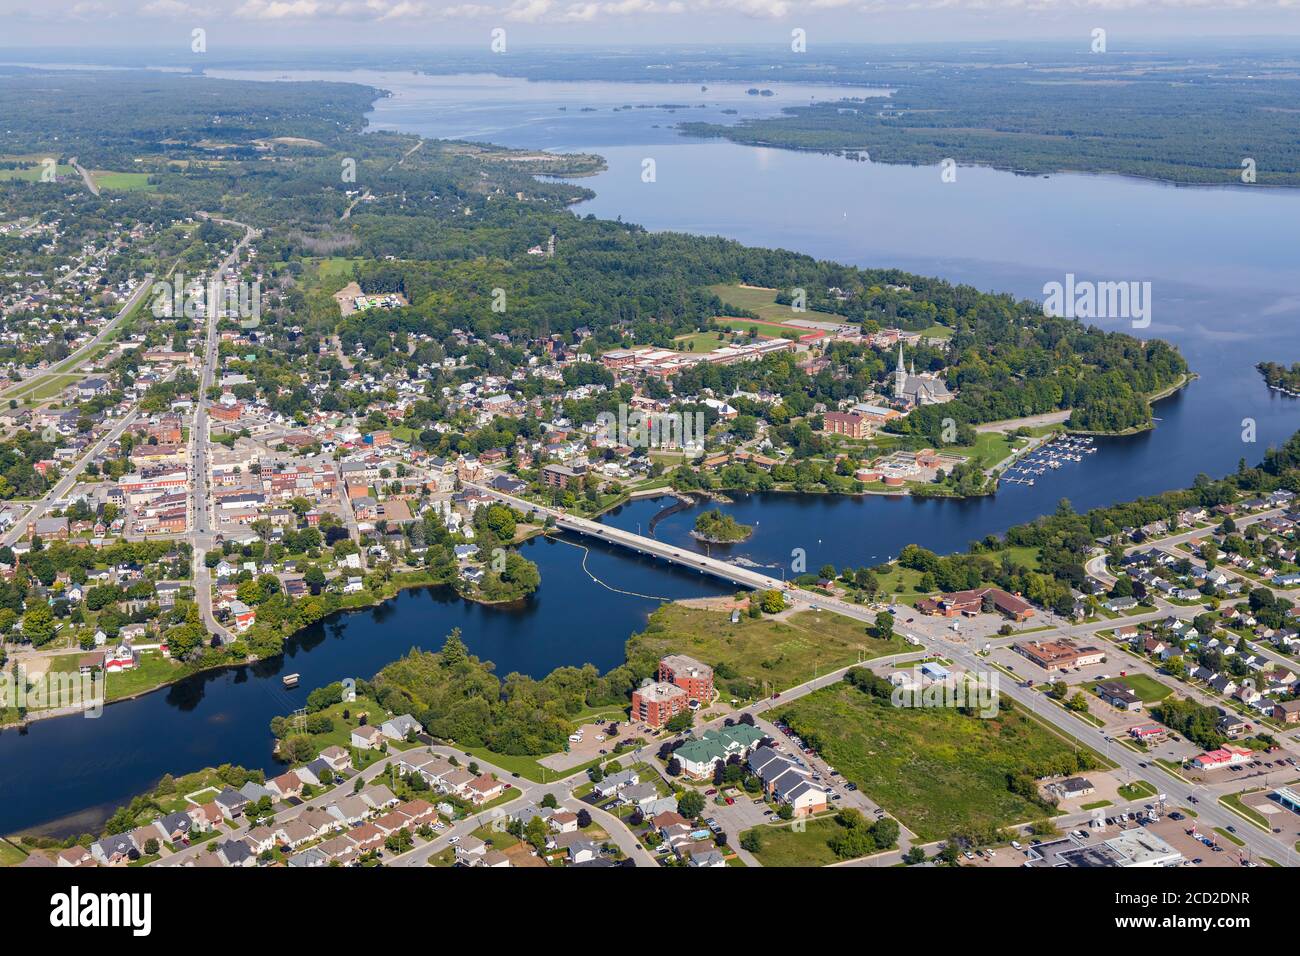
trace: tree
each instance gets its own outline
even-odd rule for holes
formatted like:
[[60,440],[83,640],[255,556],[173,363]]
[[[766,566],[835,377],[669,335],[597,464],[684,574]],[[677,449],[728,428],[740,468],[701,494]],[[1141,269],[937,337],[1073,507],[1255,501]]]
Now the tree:
[[894,633],[894,616],[888,612],[882,611],[876,615],[873,633],[875,637],[881,640],[892,640]]
[[309,588],[312,594],[319,594],[326,583],[326,578],[324,573],[320,567],[313,563],[308,566],[304,573],[304,582]]
[[780,590],[774,589],[764,591],[760,599],[760,607],[763,612],[769,614],[777,614],[784,610],[786,606],[784,597]]
[[54,638],[56,631],[53,612],[49,604],[42,601],[33,604],[24,615],[22,628],[24,638],[34,646],[39,647],[50,642]]
[[678,797],[678,812],[688,819],[698,818],[703,811],[705,806],[704,796],[695,790],[687,790]]
[[756,828],[743,833],[740,843],[741,848],[748,852],[756,854],[762,851],[762,840],[758,829]]
[[665,728],[671,732],[680,732],[688,730],[693,726],[694,716],[693,712],[689,710],[684,710],[672,716],[665,724]]

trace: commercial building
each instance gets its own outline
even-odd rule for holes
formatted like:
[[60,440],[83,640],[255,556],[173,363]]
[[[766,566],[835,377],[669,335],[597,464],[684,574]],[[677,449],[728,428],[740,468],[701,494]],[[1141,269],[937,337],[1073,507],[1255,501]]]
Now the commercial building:
[[1071,667],[1080,667],[1105,662],[1105,651],[1095,646],[1080,646],[1070,639],[1062,639],[1054,642],[1018,642],[1013,645],[1013,649],[1046,671],[1052,672]]

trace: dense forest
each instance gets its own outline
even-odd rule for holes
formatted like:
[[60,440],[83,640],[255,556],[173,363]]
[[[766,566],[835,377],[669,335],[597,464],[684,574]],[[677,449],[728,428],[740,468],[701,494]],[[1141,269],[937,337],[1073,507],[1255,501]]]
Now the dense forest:
[[860,80],[891,90],[889,97],[857,97],[787,107],[779,117],[746,119],[733,126],[688,121],[679,128],[690,136],[719,137],[742,143],[828,151],[871,162],[935,165],[950,157],[960,165],[982,165],[1031,173],[1066,171],[1110,172],[1182,183],[1242,185],[1245,160],[1249,159],[1256,184],[1300,185],[1300,142],[1283,132],[1276,115],[1293,107],[1298,92],[1296,77],[1280,62],[1253,62],[1242,71],[1227,64],[1187,58],[1177,63],[1158,55],[1094,56],[1083,54],[1030,64],[956,58],[936,63],[879,63],[857,72]]

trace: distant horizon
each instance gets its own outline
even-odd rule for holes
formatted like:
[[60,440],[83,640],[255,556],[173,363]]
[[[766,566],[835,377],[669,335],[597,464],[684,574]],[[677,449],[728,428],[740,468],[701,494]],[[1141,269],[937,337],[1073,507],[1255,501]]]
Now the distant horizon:
[[172,48],[188,54],[192,29],[206,30],[210,49],[315,48],[327,43],[359,50],[411,47],[413,36],[436,47],[487,46],[492,30],[505,29],[511,46],[620,47],[772,44],[789,49],[792,29],[805,31],[810,52],[818,45],[869,45],[960,43],[1076,42],[1086,50],[1092,30],[1105,29],[1113,50],[1137,42],[1171,42],[1180,38],[1219,43],[1246,38],[1277,42],[1300,37],[1300,10],[1289,0],[621,0],[0,0],[8,44],[49,48]]
[[[531,50],[587,48],[614,51],[626,50],[644,52],[667,49],[768,49],[788,50],[789,40],[782,35],[773,40],[749,39],[697,41],[669,39],[633,41],[603,39],[531,40],[525,37],[517,44]],[[1074,32],[1051,36],[991,36],[968,39],[841,40],[817,45],[820,50],[841,50],[857,48],[945,48],[995,49],[1044,44],[1075,48],[1077,52],[1087,53],[1087,44]],[[284,49],[336,52],[402,51],[416,53],[447,48],[465,50],[486,49],[482,38],[466,38],[424,43],[378,40],[343,42],[326,39],[287,42],[280,40],[249,41],[240,45],[244,51]],[[1212,34],[1122,34],[1113,41],[1130,45],[1114,47],[1110,52],[1126,55],[1151,51],[1131,44],[1168,44],[1175,47],[1231,44],[1235,46],[1287,47],[1294,44],[1300,56],[1300,18],[1294,33],[1244,34],[1227,36]],[[90,44],[84,41],[61,43],[0,43],[0,53],[95,52],[110,48],[119,52],[166,53],[189,55],[187,50],[177,51],[176,44],[157,40],[145,43],[126,40]]]

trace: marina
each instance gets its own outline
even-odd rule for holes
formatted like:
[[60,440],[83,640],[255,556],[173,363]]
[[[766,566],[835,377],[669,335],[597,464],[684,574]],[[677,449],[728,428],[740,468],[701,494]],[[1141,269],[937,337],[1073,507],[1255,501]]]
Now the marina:
[[1068,464],[1082,462],[1085,456],[1097,452],[1096,440],[1090,436],[1063,434],[1032,448],[1012,462],[1000,478],[1000,483],[1033,486],[1037,480]]

